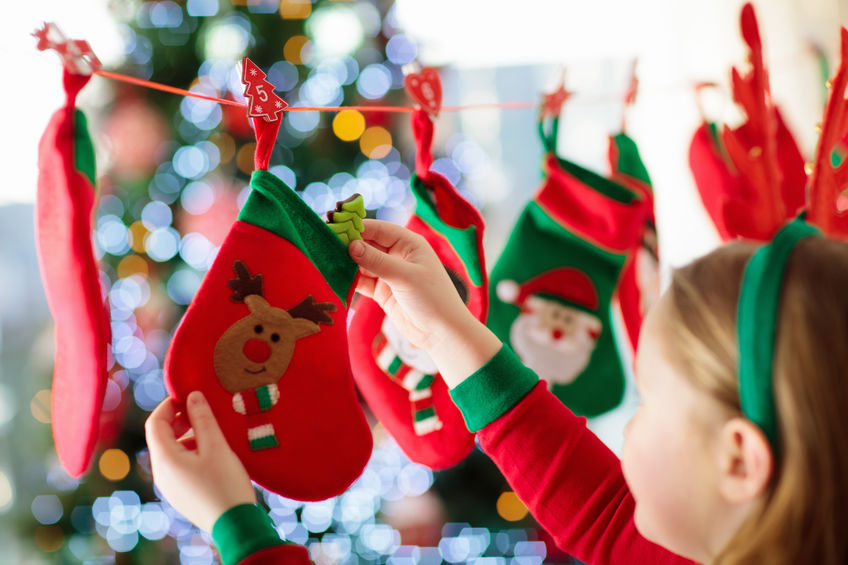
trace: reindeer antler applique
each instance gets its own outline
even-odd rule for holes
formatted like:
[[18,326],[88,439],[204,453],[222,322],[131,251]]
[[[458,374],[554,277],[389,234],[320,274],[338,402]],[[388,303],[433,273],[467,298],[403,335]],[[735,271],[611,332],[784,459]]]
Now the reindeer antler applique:
[[332,318],[326,313],[336,311],[336,307],[333,303],[327,302],[315,302],[313,295],[309,295],[295,306],[288,309],[289,314],[294,318],[304,318],[309,320],[318,324],[332,324]]
[[730,195],[724,206],[724,216],[729,229],[736,235],[761,240],[769,239],[780,226],[803,206],[806,177],[800,152],[780,116],[771,96],[767,71],[764,65],[762,43],[753,6],[746,2],[741,13],[741,30],[743,38],[749,49],[748,58],[751,68],[744,76],[734,67],[732,71],[732,89],[734,99],[747,115],[747,122],[734,130],[724,126],[722,137],[728,155],[741,177],[740,193]]
[[844,237],[848,236],[848,216],[839,210],[837,200],[848,184],[848,159],[844,160],[837,166],[833,166],[832,155],[838,143],[848,135],[848,101],[844,98],[848,84],[848,31],[843,27],[841,33],[840,63],[836,73],[830,82],[830,94],[826,105],[810,183],[808,202],[808,220],[822,229],[824,233],[831,236]]
[[243,302],[248,295],[255,294],[263,297],[263,277],[261,273],[252,277],[245,263],[237,259],[232,265],[237,277],[228,281],[228,286],[234,291],[230,298],[234,302]]
[[[236,260],[233,265],[237,278],[228,281],[228,285],[233,291],[230,299],[234,302],[244,302],[249,295],[257,295],[264,298],[263,289],[263,274],[251,275],[247,266],[240,260]],[[336,305],[330,302],[315,302],[314,296],[310,294],[295,306],[286,310],[292,318],[302,318],[318,324],[329,325],[333,323],[332,319],[326,312],[336,312]]]

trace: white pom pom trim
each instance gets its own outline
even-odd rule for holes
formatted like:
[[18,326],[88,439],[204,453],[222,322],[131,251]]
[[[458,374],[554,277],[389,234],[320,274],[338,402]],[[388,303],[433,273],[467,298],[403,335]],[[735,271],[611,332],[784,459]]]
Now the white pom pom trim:
[[504,302],[514,304],[519,294],[520,289],[519,284],[512,280],[501,280],[496,287],[496,293],[499,299]]

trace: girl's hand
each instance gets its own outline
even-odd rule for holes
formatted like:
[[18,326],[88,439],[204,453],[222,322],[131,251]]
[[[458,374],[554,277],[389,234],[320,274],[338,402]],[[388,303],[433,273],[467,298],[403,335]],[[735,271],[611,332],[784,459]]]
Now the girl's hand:
[[365,219],[364,241],[353,240],[348,247],[350,256],[360,267],[361,276],[357,288],[358,292],[375,300],[405,337],[415,346],[425,350],[429,353],[449,387],[453,388],[480,367],[500,349],[502,343],[469,312],[435,252],[423,237],[405,228],[388,222]]
[[412,344],[426,350],[432,348],[456,327],[468,322],[468,318],[473,318],[460,297],[441,262],[435,252],[423,237],[398,225],[383,221],[366,219],[363,234],[364,241],[353,240],[349,246],[350,257],[361,267],[361,275],[356,291],[373,299]]
[[216,520],[228,509],[239,504],[252,504],[256,502],[253,486],[243,465],[227,443],[207,402],[200,392],[196,391],[189,394],[187,401],[188,422],[183,414],[177,412],[175,403],[168,397],[151,414],[146,421],[145,428],[154,482],[162,494],[171,505],[193,523],[202,529],[210,532]]

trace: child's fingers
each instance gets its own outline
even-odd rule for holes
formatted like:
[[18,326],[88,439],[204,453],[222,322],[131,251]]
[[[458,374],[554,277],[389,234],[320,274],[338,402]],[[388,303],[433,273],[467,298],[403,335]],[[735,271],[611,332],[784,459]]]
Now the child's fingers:
[[379,250],[372,246],[358,240],[354,240],[350,244],[348,248],[350,256],[358,265],[374,275],[374,276],[390,280],[405,279],[409,266],[401,259]]
[[194,391],[189,394],[187,401],[187,407],[189,419],[194,432],[198,451],[202,454],[208,452],[212,453],[220,449],[222,443],[226,444],[223,434],[208,403],[199,391]]
[[150,415],[145,423],[145,430],[148,447],[152,458],[177,454],[180,448],[176,440],[176,436],[173,428],[172,423],[176,414],[176,408],[173,402],[170,398],[166,398],[154,410]]
[[411,232],[403,227],[393,223],[380,220],[370,219],[363,219],[364,230],[361,234],[364,239],[375,245],[383,250],[391,249],[395,244],[407,237]]
[[357,282],[356,291],[366,297],[371,298],[373,297],[374,290],[376,283],[376,279],[372,277],[361,276]]
[[174,417],[172,421],[172,426],[174,433],[175,437],[180,438],[190,430],[191,426],[187,416],[184,412],[177,412]]

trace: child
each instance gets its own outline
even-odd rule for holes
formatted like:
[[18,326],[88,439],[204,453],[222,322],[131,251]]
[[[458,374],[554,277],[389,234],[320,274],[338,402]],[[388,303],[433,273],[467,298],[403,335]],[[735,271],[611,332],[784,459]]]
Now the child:
[[[477,431],[483,450],[495,461],[521,499],[562,548],[589,564],[678,564],[696,562],[718,564],[848,564],[848,450],[843,437],[848,429],[848,347],[848,246],[811,234],[807,224],[783,229],[775,243],[753,257],[756,245],[731,243],[675,272],[671,285],[645,319],[635,370],[642,403],[627,429],[622,464],[594,435],[485,327],[468,313],[433,251],[421,237],[393,224],[367,219],[364,242],[353,242],[348,250],[363,272],[357,291],[376,300],[409,340],[432,355],[471,431]],[[281,543],[269,519],[255,503],[253,488],[242,466],[227,445],[202,395],[193,392],[188,401],[188,420],[177,413],[168,399],[151,414],[146,427],[154,478],[162,494],[190,520],[212,533],[226,564],[308,563],[306,549]],[[194,437],[178,439],[192,426]],[[769,327],[777,334],[769,343]]]

